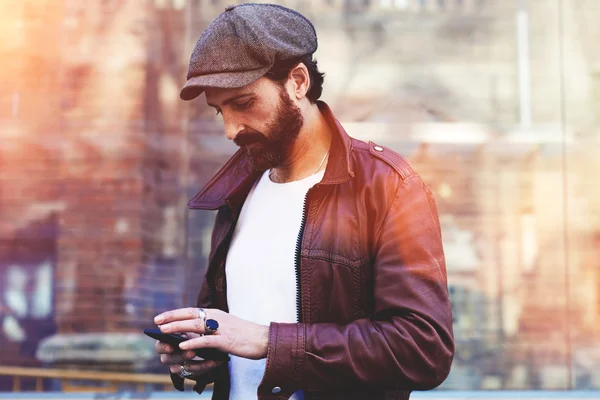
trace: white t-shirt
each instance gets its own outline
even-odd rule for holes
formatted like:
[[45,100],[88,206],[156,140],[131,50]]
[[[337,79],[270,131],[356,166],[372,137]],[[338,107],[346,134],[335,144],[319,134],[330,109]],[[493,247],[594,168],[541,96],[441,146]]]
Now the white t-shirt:
[[[242,208],[233,236],[226,263],[227,298],[230,314],[263,325],[268,325],[272,322],[291,323],[297,322],[295,255],[297,241],[301,226],[304,202],[307,191],[322,179],[325,170],[301,180],[280,184],[272,182],[269,177],[269,171],[265,172],[250,192]],[[231,387],[229,400],[248,400],[257,398],[257,390],[265,371],[266,359],[254,360],[231,356],[229,367],[231,378]],[[290,399],[297,400],[303,399],[302,391],[297,391]]]

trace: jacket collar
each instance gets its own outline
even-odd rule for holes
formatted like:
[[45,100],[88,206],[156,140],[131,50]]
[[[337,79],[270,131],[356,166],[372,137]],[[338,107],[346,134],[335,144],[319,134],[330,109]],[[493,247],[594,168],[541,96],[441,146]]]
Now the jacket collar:
[[[195,209],[215,210],[224,205],[238,200],[245,197],[254,183],[264,172],[253,170],[249,160],[241,148],[236,152],[199,193],[188,202],[188,208]],[[317,105],[333,131],[329,159],[321,185],[332,185],[345,182],[355,177],[351,160],[352,140],[348,135],[325,102],[318,101]]]

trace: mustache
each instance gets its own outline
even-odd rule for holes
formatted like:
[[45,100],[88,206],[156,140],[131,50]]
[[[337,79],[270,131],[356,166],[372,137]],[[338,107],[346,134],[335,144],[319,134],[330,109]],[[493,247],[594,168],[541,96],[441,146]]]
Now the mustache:
[[237,145],[241,147],[242,146],[250,145],[255,143],[259,143],[266,142],[267,140],[266,136],[261,133],[257,131],[246,131],[239,133],[233,141]]

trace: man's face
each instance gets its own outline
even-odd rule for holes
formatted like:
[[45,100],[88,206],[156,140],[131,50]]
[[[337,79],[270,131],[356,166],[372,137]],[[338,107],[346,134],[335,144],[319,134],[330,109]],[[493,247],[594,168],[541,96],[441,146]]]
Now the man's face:
[[249,157],[255,169],[264,170],[281,166],[288,158],[304,122],[301,111],[296,105],[282,86],[265,78],[261,79],[247,86],[237,89],[218,89],[210,88],[205,91],[207,104],[215,108],[217,112],[222,114],[227,138],[233,141],[244,150]]

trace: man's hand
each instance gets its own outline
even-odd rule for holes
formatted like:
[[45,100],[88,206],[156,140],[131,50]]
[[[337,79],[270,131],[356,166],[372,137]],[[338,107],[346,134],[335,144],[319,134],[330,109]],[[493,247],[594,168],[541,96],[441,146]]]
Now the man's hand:
[[186,351],[182,352],[172,348],[169,344],[157,341],[155,345],[155,351],[160,355],[160,359],[163,364],[168,365],[171,373],[175,374],[179,374],[181,365],[185,364],[185,369],[190,372],[194,372],[194,376],[189,377],[189,379],[193,379],[198,376],[206,374],[222,364],[222,362],[210,361],[192,361],[192,359],[196,357],[194,351]]
[[198,308],[185,308],[165,312],[157,316],[154,321],[163,333],[191,332],[203,335],[188,340],[180,344],[180,348],[187,351],[202,348],[215,348],[227,353],[237,356],[250,359],[257,359],[266,358],[268,345],[269,327],[241,319],[217,309],[204,309],[207,319],[215,319],[219,324],[219,328],[215,333],[205,336],[205,321],[201,316]]

